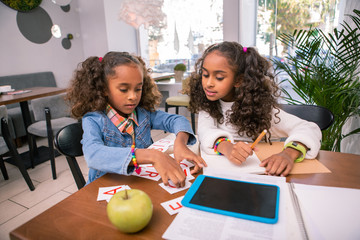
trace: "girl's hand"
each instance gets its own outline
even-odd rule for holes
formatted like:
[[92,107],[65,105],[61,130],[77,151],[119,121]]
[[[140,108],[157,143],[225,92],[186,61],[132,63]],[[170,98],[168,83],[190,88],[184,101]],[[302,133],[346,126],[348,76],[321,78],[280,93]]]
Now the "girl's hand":
[[224,155],[233,163],[237,165],[241,165],[245,161],[248,156],[252,155],[253,151],[250,146],[250,145],[240,141],[234,144],[230,142],[226,141],[222,141],[218,146],[217,150]]
[[198,172],[205,166],[207,166],[206,162],[198,155],[197,155],[188,148],[186,144],[188,140],[188,133],[183,132],[179,132],[175,140],[174,145],[174,154],[175,160],[179,163],[183,160],[185,159],[194,163],[194,165],[195,165],[193,170],[191,170],[191,174],[197,173]]
[[155,150],[157,153],[156,159],[153,163],[154,168],[155,168],[160,175],[164,184],[167,186],[169,183],[168,184],[168,179],[170,179],[176,186],[177,187],[184,187],[185,185],[185,181],[186,177],[185,174],[180,166],[176,160],[168,155],[168,154]]
[[[167,154],[154,149],[136,149],[135,153],[138,164],[148,164],[148,163],[152,164],[160,175],[164,184],[166,185],[170,184],[168,182],[169,178],[177,187],[181,187],[185,186],[185,180],[186,176],[179,164],[175,159],[171,157]],[[130,164],[132,165],[132,161]]]
[[298,156],[300,152],[294,149],[287,148],[281,152],[277,154],[275,154],[266,159],[261,162],[260,166],[266,168],[266,173],[269,175],[279,175],[284,177],[287,176],[293,167],[294,163],[294,161]]

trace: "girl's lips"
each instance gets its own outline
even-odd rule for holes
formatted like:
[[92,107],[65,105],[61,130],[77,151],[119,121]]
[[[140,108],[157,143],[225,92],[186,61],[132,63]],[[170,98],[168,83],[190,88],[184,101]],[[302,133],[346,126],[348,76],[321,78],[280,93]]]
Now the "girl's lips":
[[217,92],[208,91],[210,90],[206,89],[205,90],[206,95],[210,96],[214,96],[216,93]]
[[136,106],[136,104],[126,104],[125,107],[130,108],[135,108]]

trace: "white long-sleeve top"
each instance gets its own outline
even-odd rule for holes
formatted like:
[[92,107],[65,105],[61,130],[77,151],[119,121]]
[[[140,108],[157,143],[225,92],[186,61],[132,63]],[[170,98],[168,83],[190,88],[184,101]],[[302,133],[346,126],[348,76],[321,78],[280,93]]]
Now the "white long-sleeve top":
[[[305,145],[310,149],[304,158],[312,159],[316,157],[320,148],[322,135],[321,131],[317,124],[299,118],[282,110],[277,115],[280,119],[280,120],[273,115],[278,111],[274,108],[270,131],[272,139],[277,138],[286,138],[285,144],[292,141],[296,141]],[[225,121],[221,124],[217,123],[215,119],[210,116],[206,111],[199,111],[198,122],[198,134],[201,150],[208,154],[215,154],[214,149],[213,151],[215,141],[221,137],[225,137],[231,140],[232,142],[237,141],[252,142],[253,140],[245,135],[240,137],[235,127],[230,123],[228,121],[226,113],[228,110],[230,114],[233,102],[225,102],[220,100],[223,116],[225,116]]]

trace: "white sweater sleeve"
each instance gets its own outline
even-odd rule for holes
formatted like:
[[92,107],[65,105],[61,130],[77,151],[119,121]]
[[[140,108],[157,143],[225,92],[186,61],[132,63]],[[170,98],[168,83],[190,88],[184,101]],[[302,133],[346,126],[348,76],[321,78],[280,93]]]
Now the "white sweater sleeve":
[[[291,141],[296,141],[301,143],[305,145],[310,149],[307,153],[305,157],[309,159],[312,159],[316,157],[321,146],[321,142],[322,134],[320,129],[317,124],[312,122],[306,121],[284,111],[280,110],[280,112],[277,116],[281,119],[279,123],[279,119],[273,116],[272,125],[270,131],[273,137],[287,137],[285,144]],[[277,112],[277,110],[273,110],[273,113]]]
[[218,128],[216,121],[216,120],[211,117],[208,113],[204,111],[200,111],[198,117],[198,136],[201,150],[205,152],[207,154],[215,154],[213,148],[216,140],[221,137],[225,137],[231,140],[231,142],[234,142],[234,139],[232,135],[228,132],[224,130]]

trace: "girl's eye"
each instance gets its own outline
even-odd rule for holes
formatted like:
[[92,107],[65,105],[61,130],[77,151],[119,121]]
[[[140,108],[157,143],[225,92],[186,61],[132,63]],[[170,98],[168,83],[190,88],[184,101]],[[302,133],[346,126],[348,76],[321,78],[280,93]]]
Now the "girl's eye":
[[224,79],[224,77],[216,77],[216,79],[220,81]]
[[135,90],[138,92],[142,91],[142,88],[140,88]]
[[127,89],[119,89],[120,91],[124,93],[127,92]]
[[204,78],[208,78],[210,76],[208,74],[204,74],[202,75]]

